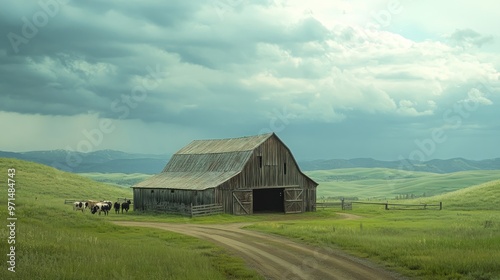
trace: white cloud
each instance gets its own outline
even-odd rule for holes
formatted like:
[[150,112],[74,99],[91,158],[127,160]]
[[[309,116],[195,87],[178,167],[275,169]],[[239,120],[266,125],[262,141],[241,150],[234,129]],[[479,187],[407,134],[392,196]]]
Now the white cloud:
[[468,98],[463,101],[468,102],[470,102],[479,104],[484,105],[492,105],[493,103],[491,100],[486,97],[485,98],[485,94],[479,90],[475,88],[473,88],[467,93],[468,97]]
[[[499,88],[500,53],[494,49],[499,32],[482,18],[473,14],[468,19],[458,12],[484,11],[484,19],[493,19],[495,13],[480,3],[457,5],[449,12],[450,2],[401,1],[401,10],[385,18],[387,25],[377,21],[377,16],[387,16],[390,1],[337,0],[333,1],[220,1],[199,3],[147,1],[147,5],[138,2],[129,4],[81,2],[70,4],[14,56],[8,43],[0,42],[0,75],[4,78],[0,86],[0,111],[21,113],[31,117],[74,116],[75,127],[86,126],[78,121],[83,115],[113,119],[127,127],[137,129],[140,125],[185,128],[176,130],[190,135],[188,130],[210,129],[228,123],[243,127],[259,127],[274,114],[274,110],[286,107],[291,123],[314,125],[343,123],[367,115],[372,120],[403,119],[417,122],[423,118],[440,117],[439,113],[458,101],[494,106]],[[150,76],[148,68],[161,67],[158,86],[148,92],[147,97],[127,114],[115,113],[111,107],[115,100],[120,100]],[[9,12],[3,10],[0,14],[0,33],[7,34],[17,22],[15,17],[2,17]],[[17,5],[14,10],[17,16],[29,15],[29,10]],[[474,80],[491,86],[486,90],[475,85]],[[144,129],[143,133],[153,135],[151,131]]]

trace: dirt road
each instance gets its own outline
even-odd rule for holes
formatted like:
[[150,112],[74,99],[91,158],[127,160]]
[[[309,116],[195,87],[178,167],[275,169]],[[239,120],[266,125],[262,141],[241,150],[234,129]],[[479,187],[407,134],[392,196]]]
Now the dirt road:
[[224,247],[246,261],[248,265],[256,270],[267,279],[375,279],[404,279],[404,278],[366,261],[349,256],[337,250],[313,247],[291,241],[275,235],[260,233],[240,228],[248,224],[201,225],[197,224],[182,224],[118,221],[114,224],[125,226],[135,226],[157,228],[208,240]]

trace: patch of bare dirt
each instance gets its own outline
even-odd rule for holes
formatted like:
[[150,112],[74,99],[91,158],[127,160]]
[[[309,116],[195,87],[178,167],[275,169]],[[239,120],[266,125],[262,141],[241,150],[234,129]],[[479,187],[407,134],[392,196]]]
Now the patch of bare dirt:
[[[380,267],[365,260],[352,257],[338,250],[327,248],[314,247],[298,243],[285,238],[274,235],[261,233],[243,229],[241,227],[249,224],[226,224],[220,225],[182,224],[116,221],[115,224],[125,226],[137,226],[161,229],[188,235],[213,242],[227,249],[245,260],[248,265],[256,270],[267,279],[340,279],[344,280],[351,279],[406,279],[401,276]],[[344,213],[340,213],[347,219],[359,219],[359,216]]]

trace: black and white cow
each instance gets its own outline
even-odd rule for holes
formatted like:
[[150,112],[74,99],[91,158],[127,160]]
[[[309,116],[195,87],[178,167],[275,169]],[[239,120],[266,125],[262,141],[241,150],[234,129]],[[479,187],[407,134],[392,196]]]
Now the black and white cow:
[[91,210],[92,214],[96,214],[94,213],[98,212],[100,216],[102,211],[103,213],[104,211],[104,215],[108,215],[109,211],[110,211],[110,207],[108,203],[100,202],[98,204],[97,202]]
[[128,200],[127,201],[122,203],[121,205],[122,209],[122,213],[123,215],[123,210],[125,210],[127,214],[130,207],[131,202],[132,201]]
[[74,210],[76,211],[81,210],[82,212],[83,213],[86,207],[87,203],[86,202],[82,202],[76,201],[78,202],[74,202],[73,207]]
[[110,209],[113,207],[113,203],[110,201],[105,200],[102,202],[108,204]]
[[119,202],[115,202],[114,205],[115,213],[118,214],[119,214],[120,210],[120,204]]

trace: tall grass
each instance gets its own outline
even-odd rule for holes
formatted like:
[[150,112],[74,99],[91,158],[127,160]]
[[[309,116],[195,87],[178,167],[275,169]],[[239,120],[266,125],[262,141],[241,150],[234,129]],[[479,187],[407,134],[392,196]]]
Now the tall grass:
[[[119,197],[131,197],[130,190],[98,183],[89,179],[55,170],[42,165],[9,159],[0,159],[0,178],[0,185],[7,186],[7,168],[16,168],[16,239],[16,273],[9,272],[5,263],[0,273],[0,279],[155,279],[262,279],[259,275],[246,267],[242,260],[229,255],[222,249],[202,240],[162,230],[117,226],[109,222],[112,216],[95,215],[73,211],[71,205],[63,204],[65,198],[115,199]],[[6,226],[2,226],[0,232],[0,248],[5,260],[10,246],[7,242],[8,232]],[[0,215],[6,223],[7,212],[6,204],[7,196],[6,192],[0,198]]]
[[356,204],[349,213],[360,215],[362,219],[352,220],[341,220],[336,213],[340,209],[327,209],[316,212],[323,218],[314,220],[286,222],[262,222],[251,226],[251,228],[295,238],[315,245],[341,248],[361,257],[366,257],[396,269],[410,276],[415,276],[427,279],[500,279],[500,199],[500,179],[430,198],[407,201],[411,203],[425,202],[430,203],[442,201],[445,209],[441,211],[433,210],[410,211],[396,210],[385,211],[381,205],[366,205]]

